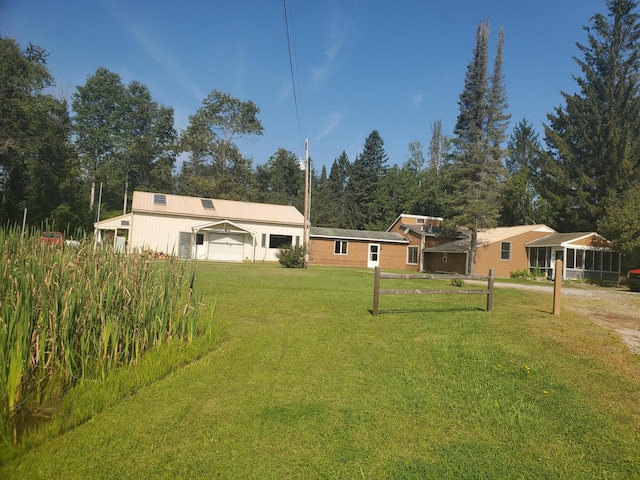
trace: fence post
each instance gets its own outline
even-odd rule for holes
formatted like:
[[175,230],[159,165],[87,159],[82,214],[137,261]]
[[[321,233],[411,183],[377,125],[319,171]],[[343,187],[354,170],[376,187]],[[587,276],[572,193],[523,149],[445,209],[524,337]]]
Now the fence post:
[[495,271],[492,267],[489,271],[488,285],[487,304],[486,311],[488,312],[492,310],[493,291],[494,281]]
[[561,305],[561,292],[563,269],[563,263],[561,259],[557,259],[555,263],[555,271],[553,299],[553,315],[560,315]]
[[373,302],[373,306],[372,310],[373,316],[377,316],[378,312],[379,299],[380,281],[380,267],[376,266],[374,270],[374,283]]

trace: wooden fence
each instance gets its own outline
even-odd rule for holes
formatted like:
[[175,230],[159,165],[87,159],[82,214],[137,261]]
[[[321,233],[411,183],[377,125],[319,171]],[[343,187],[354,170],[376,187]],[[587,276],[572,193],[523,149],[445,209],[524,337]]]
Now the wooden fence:
[[[487,296],[486,311],[491,311],[493,298],[494,274],[494,269],[490,269],[488,276],[466,276],[454,274],[405,274],[385,273],[381,272],[379,267],[375,267],[375,273],[373,299],[373,307],[372,312],[375,317],[378,313],[379,299],[380,294],[483,294]],[[435,279],[439,280],[444,279],[477,280],[487,280],[487,289],[430,289],[426,290],[420,289],[407,289],[403,290],[395,289],[380,289],[380,279]]]

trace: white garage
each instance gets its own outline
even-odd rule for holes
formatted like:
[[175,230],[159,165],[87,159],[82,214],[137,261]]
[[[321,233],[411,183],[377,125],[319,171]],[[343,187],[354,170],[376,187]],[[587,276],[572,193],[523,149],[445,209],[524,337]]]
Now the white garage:
[[129,229],[126,251],[130,253],[149,251],[174,255],[184,259],[236,262],[277,261],[277,251],[284,245],[299,245],[303,243],[304,217],[294,206],[266,204],[218,199],[191,197],[159,193],[135,191],[133,195],[131,213],[112,219],[94,223],[98,241],[109,231],[120,225],[126,225]]
[[208,238],[208,260],[221,261],[235,261],[240,262],[243,260],[244,248],[244,234],[216,233],[209,233]]

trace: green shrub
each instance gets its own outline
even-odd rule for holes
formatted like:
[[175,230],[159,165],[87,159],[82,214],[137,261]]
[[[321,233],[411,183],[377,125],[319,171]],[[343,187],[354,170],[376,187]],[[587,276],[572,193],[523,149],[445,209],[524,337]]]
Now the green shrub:
[[450,280],[450,284],[453,286],[459,287],[463,287],[464,285],[464,281],[461,279],[455,278]]
[[306,265],[305,260],[306,248],[298,245],[294,246],[289,246],[280,248],[276,254],[280,264],[286,268],[304,268]]
[[522,278],[527,279],[532,278],[532,276],[528,268],[525,268],[525,269],[514,271],[510,273],[510,277],[513,278]]

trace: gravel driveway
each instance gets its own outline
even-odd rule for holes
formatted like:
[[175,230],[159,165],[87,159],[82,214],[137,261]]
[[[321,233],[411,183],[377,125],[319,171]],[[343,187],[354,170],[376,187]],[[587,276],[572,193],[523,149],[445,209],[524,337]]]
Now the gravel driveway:
[[[640,355],[640,293],[631,292],[625,287],[602,287],[587,285],[577,285],[572,287],[563,286],[561,308],[575,311],[591,319],[594,323],[613,330],[619,333],[632,352]],[[548,292],[552,299],[553,286],[549,284],[545,285],[528,285],[496,282],[496,287],[507,288],[515,288]]]

